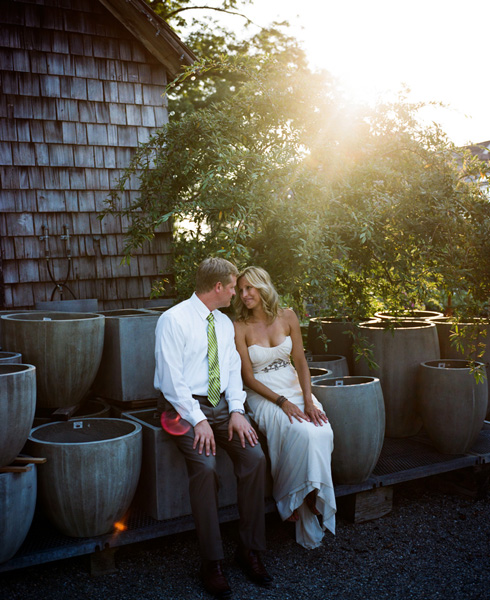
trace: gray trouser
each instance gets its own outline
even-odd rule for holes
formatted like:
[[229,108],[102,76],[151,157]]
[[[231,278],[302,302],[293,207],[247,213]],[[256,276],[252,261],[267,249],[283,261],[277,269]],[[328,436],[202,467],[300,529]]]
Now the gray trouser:
[[[216,444],[227,452],[233,462],[237,483],[238,506],[240,518],[239,531],[241,544],[248,549],[259,551],[265,550],[265,507],[264,503],[266,460],[260,444],[252,447],[246,441],[246,448],[242,447],[236,432],[232,440],[228,442],[228,429],[229,415],[227,402],[222,398],[216,407],[212,407],[206,397],[196,397],[199,401],[203,412],[213,430]],[[218,510],[218,476],[216,466],[216,457],[198,453],[198,449],[193,449],[194,437],[194,430],[192,426],[187,433],[173,438],[176,444],[185,457],[189,479],[189,489],[191,505],[199,541],[201,557],[206,560],[222,560],[224,556],[219,525]]]

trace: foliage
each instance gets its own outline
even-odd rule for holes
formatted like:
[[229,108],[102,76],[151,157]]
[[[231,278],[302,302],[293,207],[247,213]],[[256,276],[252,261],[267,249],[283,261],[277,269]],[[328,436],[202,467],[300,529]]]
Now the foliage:
[[[243,84],[225,101],[187,113],[158,131],[148,143],[140,147],[105,213],[121,213],[130,218],[127,257],[163,223],[172,218],[175,227],[174,258],[178,296],[187,296],[193,283],[190,275],[206,255],[223,255],[239,265],[258,264],[269,270],[281,294],[289,294],[299,308],[305,299],[331,313],[346,314],[360,320],[379,308],[400,310],[429,304],[443,308],[449,294],[456,292],[465,299],[460,307],[481,311],[490,291],[490,205],[472,181],[484,166],[451,146],[437,126],[421,127],[415,118],[420,105],[409,104],[402,96],[398,102],[357,113],[346,105],[331,79],[324,74],[312,73],[302,64],[260,57],[254,59],[233,58],[199,62],[182,74],[176,84],[184,83],[196,75],[226,70]],[[127,207],[121,203],[128,180],[136,175],[140,178],[140,199]]]

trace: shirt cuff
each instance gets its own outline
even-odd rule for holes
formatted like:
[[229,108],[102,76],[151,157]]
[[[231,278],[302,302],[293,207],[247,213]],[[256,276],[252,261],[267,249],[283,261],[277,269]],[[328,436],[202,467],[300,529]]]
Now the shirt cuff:
[[245,410],[244,403],[242,400],[230,400],[232,401],[228,401],[229,409],[229,413],[230,411],[238,409]]
[[194,426],[201,421],[206,420],[206,418],[203,412],[200,408],[195,408],[192,412],[188,414],[185,418],[192,426],[192,427],[196,427]]

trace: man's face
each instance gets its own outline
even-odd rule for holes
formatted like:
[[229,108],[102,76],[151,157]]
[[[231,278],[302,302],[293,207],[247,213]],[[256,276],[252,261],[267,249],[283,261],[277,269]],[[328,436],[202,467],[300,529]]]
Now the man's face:
[[236,278],[235,276],[231,276],[230,282],[224,286],[221,282],[217,284],[217,289],[218,297],[220,302],[219,307],[222,308],[230,306],[231,300],[235,294]]

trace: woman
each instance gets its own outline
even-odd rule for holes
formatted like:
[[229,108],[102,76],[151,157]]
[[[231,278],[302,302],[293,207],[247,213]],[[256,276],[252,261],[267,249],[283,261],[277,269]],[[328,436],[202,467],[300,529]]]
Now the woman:
[[[312,395],[309,370],[305,359],[299,322],[293,310],[279,308],[277,294],[266,271],[257,267],[248,267],[239,276],[237,282],[238,290],[235,299],[235,341],[242,360],[242,375],[247,391],[247,403],[252,417],[266,437],[271,462],[273,481],[273,492],[281,519],[296,522],[296,541],[307,549],[319,547],[326,528],[335,534],[335,498],[331,476],[331,453],[333,449],[333,432],[320,404]],[[292,357],[296,370],[291,366],[290,357]],[[322,527],[317,517],[322,516]]]

